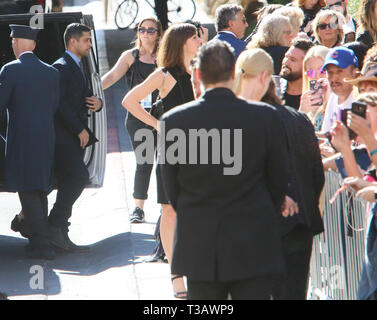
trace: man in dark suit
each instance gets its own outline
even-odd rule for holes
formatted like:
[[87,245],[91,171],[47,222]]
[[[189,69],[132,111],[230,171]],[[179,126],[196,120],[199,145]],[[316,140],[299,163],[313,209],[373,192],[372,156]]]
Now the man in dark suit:
[[28,226],[28,232],[29,244],[26,248],[29,257],[34,258],[55,259],[55,253],[49,242],[48,235],[47,215],[48,211],[47,200],[47,193],[51,187],[55,139],[54,122],[54,115],[58,107],[59,91],[59,72],[54,68],[38,59],[33,53],[36,45],[35,41],[39,30],[19,25],[10,25],[13,49],[16,59],[3,67],[0,72],[0,110],[7,108],[9,113],[9,122],[7,136],[5,167],[5,188],[11,192],[18,192],[23,211],[24,224]]
[[[172,262],[172,274],[187,275],[188,299],[226,299],[230,292],[233,299],[269,299],[273,297],[277,278],[284,270],[278,223],[278,219],[287,188],[287,154],[284,130],[275,108],[263,103],[254,103],[239,99],[232,92],[234,82],[233,51],[229,45],[222,41],[214,41],[203,46],[200,50],[198,57],[199,77],[206,90],[202,96],[197,100],[175,108],[164,115],[160,124],[169,138],[165,142],[165,149],[161,143],[160,163],[167,159],[162,165],[162,171],[166,194],[177,214],[177,221]],[[211,143],[207,137],[207,148],[197,147],[197,139],[191,140],[197,131],[201,132],[199,142],[204,143],[206,133],[212,136]],[[230,166],[227,150],[234,153],[234,166]],[[174,160],[174,148],[178,149],[178,162]],[[169,140],[175,135],[179,137],[178,142]]]
[[218,7],[216,11],[216,29],[218,33],[212,40],[220,40],[229,43],[234,50],[235,59],[236,61],[239,55],[246,47],[247,43],[241,39],[244,37],[245,30],[249,26],[244,15],[242,6],[234,4],[226,4]]
[[320,151],[314,129],[312,124],[305,114],[299,113],[291,107],[280,106],[276,108],[283,122],[286,130],[288,144],[290,169],[289,172],[289,187],[287,195],[297,203],[299,211],[298,214],[280,218],[283,244],[283,249],[286,265],[286,271],[281,286],[280,298],[284,300],[305,300],[307,296],[309,278],[310,262],[312,249],[313,237],[324,230],[323,224],[319,208],[319,200],[324,184],[324,173]]
[[83,160],[85,147],[97,141],[87,125],[88,117],[88,111],[95,112],[100,110],[102,106],[102,101],[93,95],[89,87],[89,82],[85,75],[82,63],[82,58],[89,55],[91,48],[91,29],[85,25],[74,23],[67,26],[64,35],[66,50],[61,58],[52,65],[60,71],[60,97],[59,108],[55,118],[56,137],[55,160],[55,169],[58,185],[56,201],[49,215],[50,235],[50,240],[54,246],[69,252],[84,252],[89,250],[89,246],[77,246],[68,238],[69,219],[72,213],[72,206],[81,194],[89,179],[88,171]]

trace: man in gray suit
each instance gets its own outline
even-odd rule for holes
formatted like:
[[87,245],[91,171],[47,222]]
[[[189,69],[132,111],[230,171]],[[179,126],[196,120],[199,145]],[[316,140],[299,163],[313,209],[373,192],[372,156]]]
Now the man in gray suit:
[[10,25],[12,41],[12,46],[16,59],[3,67],[0,72],[0,111],[7,109],[9,114],[9,120],[7,136],[4,181],[5,188],[10,192],[18,192],[23,211],[24,220],[23,224],[27,226],[27,234],[25,234],[29,239],[29,244],[26,248],[27,255],[32,258],[55,259],[55,253],[50,244],[48,237],[47,212],[48,208],[47,201],[47,193],[51,187],[55,139],[54,116],[58,106],[59,92],[59,72],[54,68],[38,59],[33,52],[36,46],[36,39],[39,30],[24,25]]

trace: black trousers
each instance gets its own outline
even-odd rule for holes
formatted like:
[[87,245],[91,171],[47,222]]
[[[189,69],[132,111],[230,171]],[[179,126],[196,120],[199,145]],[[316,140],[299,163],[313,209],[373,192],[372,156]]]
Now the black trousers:
[[194,281],[187,277],[188,299],[191,300],[227,300],[229,293],[232,300],[270,300],[274,299],[276,283],[280,278],[278,275],[271,275],[269,276],[257,277],[240,281],[230,282],[222,283],[224,282],[214,282]]
[[[134,199],[148,199],[148,191],[152,169],[153,169],[153,163],[141,163],[141,159],[137,159],[136,158],[137,162],[134,180],[134,190],[133,195]],[[153,152],[154,155],[156,151],[157,141],[157,131],[152,131],[153,128],[147,126],[141,121],[133,117],[128,116],[126,123],[126,127],[134,150],[145,141],[135,141],[135,133],[140,129],[150,129],[153,134],[154,139]]]
[[43,191],[33,191],[29,192],[18,192],[19,197],[21,204],[25,222],[30,228],[31,232],[29,239],[30,243],[35,246],[41,247],[49,245],[48,234],[48,226],[47,222],[48,208],[47,192]]
[[161,23],[163,30],[166,30],[168,27],[168,13],[167,0],[155,0],[155,12],[158,19]]
[[65,231],[68,231],[69,222],[68,221],[72,214],[72,207],[81,194],[89,180],[89,174],[83,160],[85,150],[78,145],[68,145],[56,145],[55,152],[55,172],[57,179],[58,187],[57,192],[56,201],[50,213],[48,220],[51,225],[61,228]]
[[282,238],[283,250],[285,261],[286,270],[280,289],[279,299],[286,300],[306,300],[308,289],[310,265],[311,251],[312,253],[313,235],[309,229],[302,225],[299,225]]

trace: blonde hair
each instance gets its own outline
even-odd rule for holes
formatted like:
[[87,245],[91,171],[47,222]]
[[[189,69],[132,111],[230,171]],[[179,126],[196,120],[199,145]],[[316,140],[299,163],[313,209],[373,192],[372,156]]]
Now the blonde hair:
[[274,11],[274,14],[279,14],[288,17],[293,30],[299,30],[303,22],[304,18],[304,14],[302,10],[298,7],[290,6],[284,6]]
[[361,0],[359,4],[358,14],[357,15],[360,26],[357,31],[360,33],[363,31],[368,31],[374,42],[376,42],[377,40],[377,22],[374,16],[374,11],[377,1],[375,0]]
[[[305,56],[303,62],[303,88],[302,92],[303,94],[309,90],[309,79],[306,73],[307,69],[306,65],[308,61],[312,58],[318,58],[322,59],[324,64],[327,55],[330,50],[330,49],[324,46],[320,45],[316,45],[310,49],[309,50]],[[325,105],[323,105],[307,113],[308,118],[314,123],[316,118],[317,118],[318,114],[324,111]]]
[[304,93],[309,90],[309,79],[306,73],[307,69],[306,67],[306,63],[312,58],[319,58],[323,60],[324,63],[326,56],[330,50],[330,49],[324,46],[320,45],[316,45],[309,49],[309,50],[305,56],[303,62],[303,88],[302,93]]
[[343,42],[344,34],[343,26],[345,25],[345,20],[344,16],[340,13],[334,10],[323,10],[319,12],[318,13],[313,21],[312,25],[312,29],[315,39],[321,44],[321,40],[318,33],[318,25],[320,20],[326,19],[329,17],[334,17],[334,15],[337,19],[337,23],[338,27],[337,30],[339,30],[338,39],[336,45],[340,45]]
[[234,91],[237,95],[240,93],[241,87],[242,78],[244,77],[251,78],[255,77],[265,71],[272,75],[274,70],[273,61],[270,55],[262,49],[256,48],[254,49],[249,49],[241,53],[237,60],[235,67],[235,80]]
[[289,18],[286,17],[279,14],[271,14],[264,17],[256,33],[253,37],[251,42],[247,46],[248,49],[256,48],[260,48],[272,46],[280,46],[280,40],[282,39],[285,29],[288,28],[292,31],[292,27]]

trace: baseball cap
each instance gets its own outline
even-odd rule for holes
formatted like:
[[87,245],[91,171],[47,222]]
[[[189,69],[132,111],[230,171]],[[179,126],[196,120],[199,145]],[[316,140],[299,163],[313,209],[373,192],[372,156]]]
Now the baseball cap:
[[377,62],[369,61],[364,66],[358,77],[355,79],[345,79],[345,83],[346,82],[353,85],[357,85],[362,81],[373,81],[377,82]]
[[326,70],[327,65],[332,64],[336,65],[337,66],[342,69],[344,69],[351,65],[358,67],[358,60],[353,51],[350,49],[343,47],[338,46],[334,48],[327,54],[322,70]]

